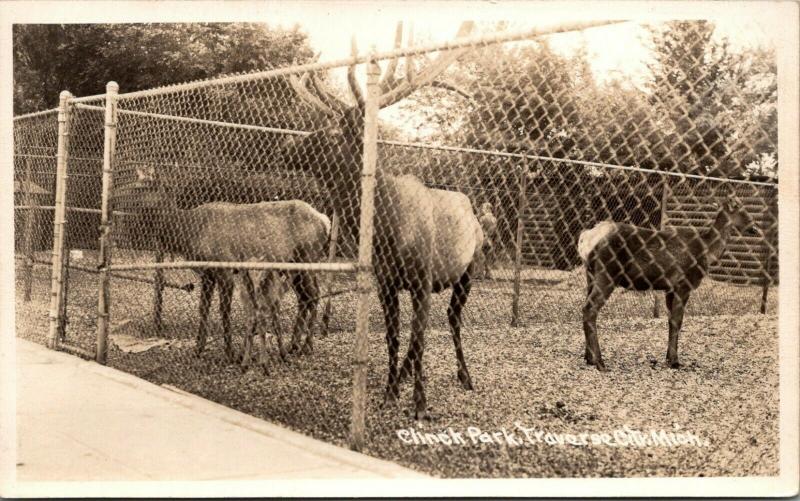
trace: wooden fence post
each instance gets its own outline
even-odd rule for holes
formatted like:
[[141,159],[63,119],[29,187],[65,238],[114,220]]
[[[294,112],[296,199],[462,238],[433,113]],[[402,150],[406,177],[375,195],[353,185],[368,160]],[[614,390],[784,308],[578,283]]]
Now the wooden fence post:
[[117,102],[118,84],[112,81],[107,83],[105,101],[104,142],[102,180],[101,217],[100,227],[98,268],[100,272],[100,280],[98,304],[98,314],[96,348],[96,361],[105,365],[107,358],[107,348],[109,324],[110,292],[111,237],[110,220],[111,211],[110,198],[113,187],[113,168],[117,121]]
[[366,432],[365,428],[367,379],[367,338],[369,326],[369,298],[371,293],[372,263],[372,250],[376,159],[377,161],[377,125],[378,101],[380,94],[379,82],[380,68],[372,57],[375,51],[374,46],[367,61],[367,85],[365,115],[363,164],[361,183],[362,191],[357,281],[358,293],[358,300],[356,316],[356,328],[353,359],[353,388],[351,421],[349,445],[353,450],[361,450],[365,442]]
[[[165,287],[164,271],[162,268],[158,268],[154,271],[153,290],[153,321],[155,330],[158,336],[162,331],[163,294]],[[161,245],[159,243],[155,255],[155,262],[160,263],[164,261],[164,251]]]
[[518,206],[514,269],[514,276],[512,306],[512,316],[511,327],[517,327],[520,325],[519,312],[519,299],[521,287],[521,277],[522,257],[524,233],[524,219],[527,202],[528,162],[526,158],[520,170]]
[[[666,211],[669,190],[668,179],[665,175],[662,180],[662,192],[660,208],[660,220],[659,229],[663,230],[665,226],[665,222],[667,217],[667,209]],[[661,294],[657,291],[653,290],[653,318],[660,318],[661,302]]]
[[[322,321],[322,329],[321,336],[324,337],[328,335],[329,331],[329,327],[332,305],[332,297],[330,296],[334,281],[333,279],[333,275],[326,278],[327,283],[326,292],[328,295],[323,312]],[[328,252],[328,261],[332,263],[335,259],[337,250],[339,227],[338,215],[334,212],[332,216],[331,224],[329,249]]]
[[52,349],[58,349],[63,326],[61,317],[63,297],[63,259],[65,238],[66,210],[67,169],[71,115],[68,101],[73,96],[67,91],[62,91],[60,95],[58,117],[58,134],[56,184],[53,236],[53,249],[51,269],[51,301],[49,313],[49,320],[48,346]]
[[33,177],[30,159],[25,156],[24,161],[26,173],[25,176],[25,197],[22,205],[28,206],[23,236],[23,252],[25,256],[24,279],[24,301],[28,303],[31,299],[32,286],[34,253],[33,248],[33,233],[37,226],[36,221],[38,218],[38,205],[35,194],[32,193],[33,181]]

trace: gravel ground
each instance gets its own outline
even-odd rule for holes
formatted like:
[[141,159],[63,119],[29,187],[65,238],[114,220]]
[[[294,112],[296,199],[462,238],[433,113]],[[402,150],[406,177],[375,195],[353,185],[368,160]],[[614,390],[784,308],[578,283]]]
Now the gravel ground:
[[[425,367],[428,400],[438,420],[417,423],[406,415],[411,406],[411,384],[403,385],[398,408],[380,409],[387,359],[379,304],[372,300],[368,375],[368,441],[365,452],[434,475],[445,477],[753,476],[778,474],[778,380],[777,291],[770,292],[767,315],[758,314],[760,290],[707,281],[690,301],[680,346],[682,370],[666,368],[666,318],[652,319],[653,295],[617,292],[601,312],[599,325],[601,346],[609,372],[603,374],[583,364],[583,335],[579,317],[583,284],[582,273],[524,271],[520,308],[524,327],[509,328],[512,287],[509,270],[502,270],[494,281],[477,281],[465,312],[464,350],[476,391],[463,391],[457,383],[455,356],[444,313],[449,295],[435,297],[430,332],[426,337]],[[313,355],[293,358],[288,366],[272,364],[268,375],[254,368],[246,372],[222,359],[217,312],[212,310],[212,337],[202,358],[192,354],[198,294],[168,289],[165,293],[163,336],[181,341],[138,354],[124,353],[111,344],[108,364],[157,383],[173,385],[215,401],[336,444],[345,444],[349,425],[354,294],[336,296],[330,336],[316,341]],[[115,280],[112,289],[112,322],[114,333],[152,338],[151,285]],[[96,332],[97,276],[73,271],[70,279],[68,340],[90,348]],[[35,267],[32,302],[21,301],[21,279],[17,279],[17,335],[43,343],[48,330],[49,270],[44,267]],[[632,445],[633,430],[666,438],[658,444]],[[409,300],[403,298],[401,350],[408,342]],[[440,432],[465,443],[413,443]],[[289,329],[294,311],[292,294],[284,298],[284,326]],[[195,280],[191,272],[167,272],[167,280],[179,283]],[[243,314],[234,308],[234,333],[244,330]],[[339,278],[333,288],[351,289],[353,280]]]

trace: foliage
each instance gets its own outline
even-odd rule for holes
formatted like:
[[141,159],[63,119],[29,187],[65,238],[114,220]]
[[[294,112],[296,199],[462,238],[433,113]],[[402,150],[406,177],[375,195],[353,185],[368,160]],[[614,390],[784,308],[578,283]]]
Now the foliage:
[[760,48],[734,52],[727,40],[714,39],[714,24],[706,21],[669,22],[658,28],[651,28],[654,62],[650,66],[652,78],[648,86],[651,101],[657,114],[664,117],[663,126],[682,139],[673,154],[679,161],[681,171],[725,177],[744,177],[746,164],[758,159],[762,153],[774,153],[777,146],[777,90],[774,51]]
[[13,27],[14,95],[14,113],[19,114],[57,106],[59,92],[66,89],[78,96],[104,93],[106,82],[115,80],[124,92],[212,77],[217,75],[267,69],[287,65],[296,60],[305,61],[312,55],[305,36],[297,27],[289,30],[268,28],[263,25],[250,23],[205,23],[167,24],[144,23],[140,24],[91,24],[69,25],[18,24]]

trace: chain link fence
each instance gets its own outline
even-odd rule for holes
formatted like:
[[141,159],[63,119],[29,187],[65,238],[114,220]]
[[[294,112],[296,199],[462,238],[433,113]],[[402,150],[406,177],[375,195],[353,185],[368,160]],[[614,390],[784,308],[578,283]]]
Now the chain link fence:
[[[395,51],[347,59],[142,91],[69,99],[62,112],[69,124],[66,164],[66,238],[51,283],[62,283],[60,312],[49,310],[64,335],[58,345],[164,385],[171,385],[315,436],[444,476],[768,475],[777,473],[777,186],[773,179],[753,180],[746,167],[777,152],[777,137],[767,105],[776,103],[748,87],[736,88],[736,73],[709,80],[709,61],[695,52],[679,55],[682,66],[649,87],[598,85],[579,61],[552,52],[545,35],[592,28],[576,24],[510,36],[468,37],[474,25],[464,23],[452,44],[400,49],[401,28]],[[26,270],[17,286],[46,302],[50,274],[28,273],[30,261],[47,264],[53,248],[59,129],[55,111],[15,120],[15,248]],[[535,438],[535,432],[603,434],[625,426],[638,430],[660,429],[669,445],[650,447],[555,446]],[[668,321],[663,290],[690,295],[681,347],[683,369],[671,371],[663,356],[682,322]],[[494,444],[491,431],[512,430],[522,443]],[[685,431],[701,437],[699,447],[681,447],[671,441]],[[593,335],[599,330],[609,373],[601,374],[583,360],[605,369]],[[673,25],[688,36],[707,28],[701,23]],[[463,445],[443,442],[461,430]],[[742,103],[758,104],[759,118]],[[672,346],[667,361],[678,362]]]

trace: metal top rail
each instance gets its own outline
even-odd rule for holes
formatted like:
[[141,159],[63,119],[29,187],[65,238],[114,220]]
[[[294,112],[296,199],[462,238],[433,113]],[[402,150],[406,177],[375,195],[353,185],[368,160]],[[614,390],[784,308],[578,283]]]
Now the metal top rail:
[[[213,86],[248,82],[304,72],[318,71],[332,68],[364,63],[370,60],[376,61],[423,54],[430,52],[517,41],[543,36],[629,22],[625,20],[609,20],[584,22],[564,23],[553,26],[491,35],[482,35],[458,39],[443,43],[436,43],[392,50],[369,55],[360,55],[327,62],[313,63],[257,72],[172,85],[139,91],[118,94],[119,101],[155,96]],[[105,94],[70,99],[71,104],[104,98]]]
[[13,117],[13,121],[17,121],[45,115],[58,113],[58,108],[53,108],[55,109],[50,109],[19,115]]

